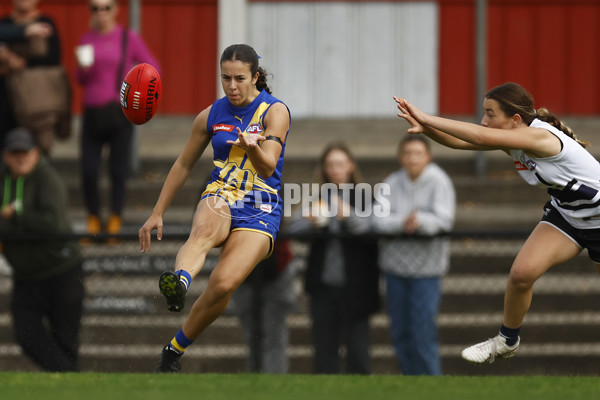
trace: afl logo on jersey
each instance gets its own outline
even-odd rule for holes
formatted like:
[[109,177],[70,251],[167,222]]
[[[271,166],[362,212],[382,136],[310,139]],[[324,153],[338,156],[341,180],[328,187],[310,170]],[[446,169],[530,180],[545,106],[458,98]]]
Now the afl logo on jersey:
[[257,123],[253,124],[252,124],[247,127],[246,132],[250,134],[258,134],[263,132],[261,125]]

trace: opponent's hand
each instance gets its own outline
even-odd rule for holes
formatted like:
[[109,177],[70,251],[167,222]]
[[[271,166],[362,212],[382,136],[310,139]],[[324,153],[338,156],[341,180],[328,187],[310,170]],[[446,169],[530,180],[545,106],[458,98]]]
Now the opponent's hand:
[[419,109],[410,103],[405,99],[394,96],[394,100],[396,101],[398,110],[401,111],[397,115],[402,118],[406,120],[411,126],[406,132],[413,133],[423,133],[425,129],[424,127],[423,120],[426,118],[427,114],[423,112]]
[[162,236],[163,220],[161,216],[151,215],[148,219],[140,229],[139,232],[139,236],[140,248],[143,253],[151,249],[151,234],[154,229],[158,230],[157,231],[157,239],[162,241]]
[[252,134],[244,135],[239,127],[236,128],[238,135],[238,139],[235,141],[228,140],[226,143],[236,146],[244,150],[244,151],[248,151],[260,146],[259,145],[259,142],[266,140],[264,136],[256,134]]

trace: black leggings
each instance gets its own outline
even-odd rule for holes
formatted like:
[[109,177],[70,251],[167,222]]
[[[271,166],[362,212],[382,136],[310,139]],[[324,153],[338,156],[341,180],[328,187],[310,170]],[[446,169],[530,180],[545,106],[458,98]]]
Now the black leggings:
[[126,118],[116,102],[114,105],[98,109],[86,108],[84,112],[83,129],[81,140],[82,168],[83,185],[85,204],[89,214],[100,215],[100,197],[98,181],[102,151],[104,144],[108,144],[110,150],[109,157],[109,171],[112,184],[110,211],[120,216],[124,205],[126,190],[126,182],[129,172],[133,131],[133,126]]
[[342,288],[325,286],[311,294],[310,306],[312,321],[312,336],[315,353],[314,358],[314,372],[318,374],[336,374],[341,372],[339,347],[343,344],[347,352],[345,374],[370,374],[370,359],[369,350],[370,336],[368,316],[357,316],[346,308],[347,302]]
[[76,267],[57,276],[37,281],[14,281],[11,305],[15,336],[24,353],[45,370],[55,372],[78,371],[79,330],[80,330],[84,292],[82,267],[81,263]]

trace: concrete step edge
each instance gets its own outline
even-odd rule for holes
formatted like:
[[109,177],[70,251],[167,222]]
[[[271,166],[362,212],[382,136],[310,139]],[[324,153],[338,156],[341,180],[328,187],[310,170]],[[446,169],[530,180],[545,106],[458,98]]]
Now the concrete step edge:
[[[140,328],[152,328],[168,326],[181,326],[186,319],[186,315],[138,315],[134,316],[112,315],[83,315],[82,322],[83,327]],[[600,313],[591,311],[583,311],[579,312],[563,312],[529,313],[526,317],[524,324],[528,326],[535,326],[600,325]],[[437,320],[439,328],[446,328],[468,326],[497,326],[502,319],[502,313],[441,313]],[[290,329],[306,329],[311,327],[311,317],[306,314],[292,314],[287,317],[287,322]],[[238,329],[241,325],[238,318],[232,315],[222,315],[211,326],[222,328]],[[389,326],[389,319],[386,313],[381,312],[374,315],[370,320],[371,327],[375,329]],[[12,319],[10,314],[1,314],[0,319],[0,328],[12,327]]]
[[[527,343],[520,346],[518,353],[519,358],[526,357],[554,357],[569,356],[588,357],[600,355],[600,342],[594,343],[556,343]],[[102,345],[82,344],[80,348],[80,357],[85,358],[120,359],[145,358],[158,358],[161,349],[154,345]],[[245,358],[247,354],[247,349],[245,345],[202,345],[198,344],[189,348],[185,354],[185,359],[236,359]],[[290,358],[312,358],[314,353],[312,346],[306,345],[289,345],[287,351]],[[371,350],[371,358],[375,359],[388,358],[392,359],[396,357],[392,345],[372,345]],[[462,350],[471,344],[462,345],[441,345],[439,352],[442,357],[459,357]],[[21,348],[15,344],[0,344],[0,357],[23,356]]]

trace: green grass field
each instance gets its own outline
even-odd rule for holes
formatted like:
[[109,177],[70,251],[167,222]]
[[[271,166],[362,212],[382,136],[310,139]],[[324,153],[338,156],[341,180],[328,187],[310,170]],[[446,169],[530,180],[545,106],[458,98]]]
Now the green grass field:
[[0,392],[2,399],[36,399],[51,400],[55,399],[112,400],[194,399],[223,400],[243,399],[278,400],[309,400],[326,399],[354,400],[396,399],[419,400],[458,399],[462,400],[527,399],[561,400],[594,399],[600,395],[600,381],[595,377],[555,377],[533,376],[511,377],[409,377],[392,375],[376,376],[274,375],[242,374],[182,374],[176,375],[84,373],[76,374],[24,373],[0,372]]

